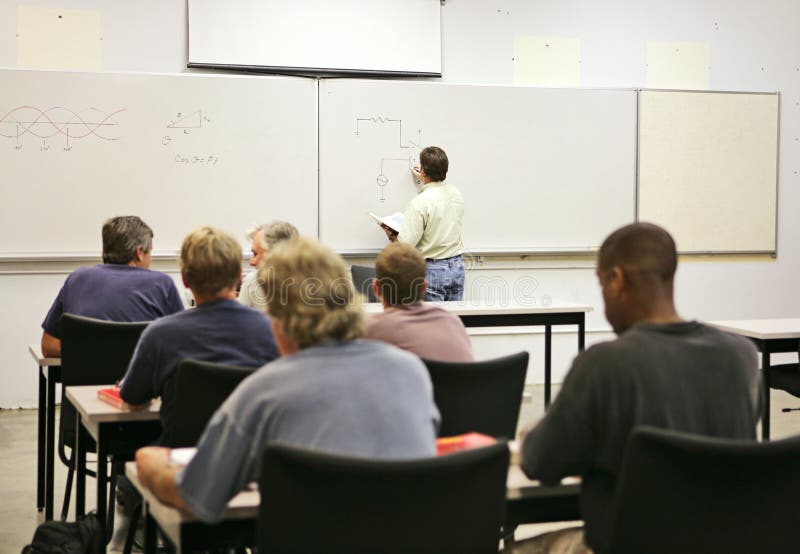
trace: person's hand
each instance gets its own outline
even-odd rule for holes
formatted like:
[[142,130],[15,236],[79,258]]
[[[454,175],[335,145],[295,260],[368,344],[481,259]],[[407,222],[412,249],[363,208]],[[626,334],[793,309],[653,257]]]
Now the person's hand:
[[122,409],[126,411],[142,411],[147,409],[152,405],[152,400],[145,403],[136,405],[127,403],[123,401]]
[[387,236],[387,237],[391,242],[395,242],[397,239],[398,233],[385,224],[381,224],[381,227]]
[[423,177],[422,171],[420,166],[413,166],[410,168],[414,178],[418,183],[422,183]]

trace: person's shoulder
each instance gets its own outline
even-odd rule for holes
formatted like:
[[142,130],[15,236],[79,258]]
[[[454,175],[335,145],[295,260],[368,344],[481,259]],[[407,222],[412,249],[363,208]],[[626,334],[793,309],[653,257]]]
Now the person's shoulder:
[[742,354],[757,356],[757,351],[753,343],[745,337],[724,331],[715,327],[699,322],[692,322],[697,325],[698,331],[709,337],[709,340],[717,344],[723,349],[727,351],[733,351]]

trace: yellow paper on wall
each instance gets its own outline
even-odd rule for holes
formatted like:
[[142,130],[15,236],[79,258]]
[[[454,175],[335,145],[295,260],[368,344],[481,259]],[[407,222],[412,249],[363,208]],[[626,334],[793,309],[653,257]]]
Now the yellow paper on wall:
[[552,37],[543,37],[523,35],[514,37],[513,80],[514,84],[522,84],[546,86],[580,86],[580,40],[576,38]]
[[651,88],[698,90],[709,90],[710,72],[710,47],[708,43],[688,42],[647,42],[647,66],[646,87]]
[[24,6],[19,6],[17,10],[17,63],[19,67],[32,68],[80,70],[102,70],[102,44],[101,17],[99,11],[43,8]]

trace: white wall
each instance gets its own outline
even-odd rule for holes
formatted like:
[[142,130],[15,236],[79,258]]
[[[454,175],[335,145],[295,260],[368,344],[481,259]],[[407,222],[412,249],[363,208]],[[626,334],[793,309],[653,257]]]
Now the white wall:
[[[646,86],[647,41],[701,42],[710,44],[710,87],[719,90],[779,90],[782,94],[778,259],[701,259],[682,260],[677,279],[677,304],[686,317],[717,319],[798,316],[800,305],[796,291],[800,265],[800,219],[794,216],[794,207],[800,205],[800,38],[795,28],[800,18],[800,4],[795,0],[734,0],[657,2],[653,0],[563,0],[557,3],[541,0],[448,0],[442,11],[444,80],[449,82],[509,84],[513,81],[513,42],[516,34],[580,39],[581,86]],[[181,72],[185,66],[186,41],[185,3],[177,0],[148,0],[125,2],[62,0],[58,2],[26,0],[25,5],[100,10],[103,30],[103,68],[108,71]],[[41,319],[73,263],[16,264],[0,263],[0,302],[5,316],[0,321],[0,407],[34,406],[36,401],[36,373],[25,346],[39,340]],[[592,303],[597,310],[588,317],[589,343],[609,336],[590,262],[570,260],[533,261],[518,259],[489,259],[468,274],[468,286],[480,279],[498,279],[511,289],[520,278],[533,276],[538,282],[536,294]],[[474,337],[478,357],[498,355],[525,347],[533,350],[532,380],[541,381],[541,336],[517,335]],[[2,0],[0,7],[0,66],[16,67],[16,1]],[[560,380],[574,354],[575,336],[558,334],[554,343],[554,380]],[[2,195],[11,195],[18,184],[0,180]],[[174,263],[158,265],[175,271]],[[35,206],[31,206],[31,217],[36,217]]]

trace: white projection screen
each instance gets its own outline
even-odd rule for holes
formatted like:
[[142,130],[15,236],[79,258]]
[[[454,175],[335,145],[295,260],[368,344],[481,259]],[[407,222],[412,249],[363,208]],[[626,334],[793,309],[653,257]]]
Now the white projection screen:
[[236,68],[279,73],[318,74],[425,76],[440,77],[442,73],[441,44],[440,0],[252,0],[189,0],[189,67]]

